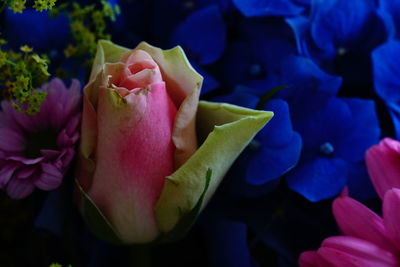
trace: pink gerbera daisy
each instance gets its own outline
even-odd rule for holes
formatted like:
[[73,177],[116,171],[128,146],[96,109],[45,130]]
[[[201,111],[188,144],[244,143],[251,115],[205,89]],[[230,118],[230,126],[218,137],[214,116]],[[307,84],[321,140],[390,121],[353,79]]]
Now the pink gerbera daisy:
[[299,263],[301,267],[394,267],[400,266],[400,168],[400,142],[386,137],[379,145],[372,146],[366,153],[366,162],[369,173],[374,186],[378,194],[382,198],[383,204],[383,217],[381,217],[359,202],[345,195],[338,197],[333,203],[333,213],[337,223],[343,235],[339,236],[330,237],[324,240],[320,248],[315,251],[307,251],[302,253],[299,259]]
[[10,197],[16,199],[21,199],[32,193],[35,187],[45,190],[51,190],[57,188],[61,183],[63,177],[75,154],[74,146],[79,138],[79,128],[81,116],[80,106],[81,96],[79,82],[74,80],[68,90],[60,79],[54,79],[43,85],[41,89],[48,92],[45,100],[41,105],[40,112],[32,115],[17,112],[8,101],[1,102],[2,111],[0,111],[0,188],[5,189]]

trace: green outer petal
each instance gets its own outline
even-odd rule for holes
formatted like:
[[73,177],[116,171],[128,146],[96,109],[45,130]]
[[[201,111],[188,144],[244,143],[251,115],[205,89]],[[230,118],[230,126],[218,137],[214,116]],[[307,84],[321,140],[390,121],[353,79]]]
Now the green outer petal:
[[85,192],[80,185],[78,181],[74,180],[76,181],[76,185],[81,195],[80,201],[80,205],[79,205],[85,221],[96,236],[114,244],[120,244],[122,243],[116,231],[103,214],[93,202],[90,198]]
[[105,63],[115,63],[120,61],[122,55],[128,51],[130,50],[130,49],[120,46],[117,45],[107,40],[99,40],[96,55],[93,63],[91,72],[90,77],[90,81],[95,78],[98,73],[103,69]]
[[152,46],[145,42],[141,42],[135,49],[140,49],[149,53],[159,66],[163,76],[163,80],[167,83],[168,89],[174,91],[170,94],[175,103],[180,103],[195,89],[200,90],[203,81],[203,77],[192,67],[185,54],[182,48],[178,46],[168,50],[163,50],[159,48]]
[[197,121],[198,135],[200,140],[205,140],[193,156],[174,173],[167,178],[161,195],[155,209],[157,222],[161,232],[166,233],[173,229],[182,217],[194,208],[202,194],[205,187],[205,182],[204,175],[210,168],[213,174],[202,204],[202,209],[206,205],[224,176],[234,161],[256,134],[273,116],[273,112],[260,111],[248,109],[228,104],[200,101],[197,116]]

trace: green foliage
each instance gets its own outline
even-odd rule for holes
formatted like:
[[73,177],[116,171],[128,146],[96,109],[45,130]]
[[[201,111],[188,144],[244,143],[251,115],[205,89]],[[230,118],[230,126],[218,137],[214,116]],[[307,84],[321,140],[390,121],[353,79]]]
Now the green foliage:
[[[62,267],[62,265],[58,263],[53,263],[48,267]],[[67,267],[72,267],[72,265],[67,265]]]
[[38,89],[41,85],[47,81],[50,75],[47,70],[48,66],[48,60],[46,56],[40,56],[32,51],[33,49],[25,45],[20,48],[21,52],[15,52],[11,50],[4,50],[1,45],[5,44],[5,40],[0,40],[0,88],[3,88],[4,99],[11,101],[16,110],[22,112],[29,114],[36,114],[40,109],[40,104],[45,100],[46,92],[43,92]]
[[72,38],[72,43],[70,43],[64,51],[65,57],[86,57],[90,59],[89,61],[93,58],[96,52],[98,40],[103,39],[109,40],[111,37],[106,32],[107,20],[114,21],[118,13],[119,15],[119,8],[117,5],[113,6],[104,0],[100,0],[98,4],[94,4],[86,6],[82,6],[76,2],[63,4],[52,10],[52,15],[56,16],[61,12],[66,14],[70,20],[70,26]]
[[36,11],[40,11],[41,12],[45,10],[49,10],[53,8],[57,0],[37,0],[34,2],[33,9],[34,7]]
[[[22,13],[26,6],[27,1],[25,0],[0,0],[2,4],[1,9],[3,10],[6,6],[15,13]],[[57,0],[35,0],[33,3],[32,7],[37,11],[41,12],[45,10],[50,10],[54,7]]]
[[8,8],[14,12],[15,13],[22,13],[22,12],[25,8],[26,0],[16,0],[12,1],[2,1],[6,3],[3,5],[8,5]]

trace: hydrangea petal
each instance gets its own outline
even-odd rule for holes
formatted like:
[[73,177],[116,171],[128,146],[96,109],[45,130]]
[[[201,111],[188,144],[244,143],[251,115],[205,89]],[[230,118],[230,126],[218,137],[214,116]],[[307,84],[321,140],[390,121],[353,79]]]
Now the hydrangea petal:
[[386,23],[386,26],[388,30],[390,39],[394,38],[392,37],[398,38],[400,33],[400,4],[398,1],[388,0],[380,0],[379,3],[380,14]]
[[188,54],[190,58],[202,65],[213,63],[222,55],[225,47],[225,39],[226,32],[225,25],[218,7],[214,5],[200,9],[194,12],[177,27],[173,36],[172,45],[181,45]]
[[290,188],[299,193],[309,200],[312,201],[317,201],[332,197],[338,194],[346,184],[347,176],[347,163],[339,158],[334,158],[330,159],[324,158],[317,158],[309,162],[299,164],[292,172],[288,174],[287,181]]
[[[26,44],[35,48],[35,50],[42,51],[48,51],[55,48],[63,48],[67,42],[69,34],[69,22],[66,16],[58,16],[54,18],[51,17],[48,11],[38,12],[33,9],[28,9],[24,10],[23,14],[16,14],[7,7],[4,11],[5,21],[5,28],[3,29],[9,43],[16,45]],[[35,20],[35,24],[31,22]],[[29,28],[29,31],[24,30]],[[18,49],[20,47],[14,47]]]
[[291,139],[289,140],[288,144],[281,146],[274,146],[263,148],[261,148],[259,152],[253,155],[251,160],[247,167],[246,174],[246,181],[253,185],[261,185],[278,178],[292,169],[296,164],[300,156],[301,148],[301,138],[298,133],[294,132]]
[[336,54],[336,48],[341,46],[346,48],[350,45],[354,43],[357,38],[366,31],[366,26],[374,11],[374,2],[371,0],[355,0],[351,1],[343,0],[318,0],[313,2],[312,7],[314,15],[313,22],[311,25],[311,33],[314,41],[321,49]]
[[342,99],[348,106],[351,113],[351,121],[352,127],[351,132],[342,136],[343,137],[337,139],[335,150],[336,155],[339,155],[350,162],[354,162],[362,160],[364,158],[365,152],[368,148],[379,141],[380,133],[378,118],[375,109],[375,105],[374,101],[354,98],[344,98]]
[[395,40],[391,40],[376,48],[372,53],[374,85],[376,93],[385,101],[390,102],[398,102],[400,99],[400,90],[397,89],[400,88],[400,81],[398,78],[400,75],[400,67],[396,58],[400,57],[400,41]]
[[233,0],[233,2],[236,6],[243,14],[243,15],[247,17],[266,16],[290,16],[298,14],[303,11],[303,7],[295,4],[294,1],[288,0]]

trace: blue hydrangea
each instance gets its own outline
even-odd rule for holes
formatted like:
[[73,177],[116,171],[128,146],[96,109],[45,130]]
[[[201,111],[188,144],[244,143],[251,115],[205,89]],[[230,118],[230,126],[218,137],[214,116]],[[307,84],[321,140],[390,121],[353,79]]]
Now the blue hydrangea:
[[389,37],[392,38],[399,38],[400,36],[400,2],[395,0],[380,0],[379,3],[379,8],[380,14],[385,22],[388,29]]
[[[299,158],[301,149],[301,137],[297,132],[293,131],[290,118],[288,105],[284,100],[278,99],[273,99],[264,104],[262,109],[274,112],[274,117],[256,136],[243,154],[239,159],[231,174],[231,191],[239,195],[253,196],[259,196],[274,188],[277,179],[294,167]],[[223,97],[216,98],[215,100],[231,103],[251,108],[255,108],[261,99],[249,92],[247,87],[238,87],[234,92]]]
[[233,2],[238,9],[244,16],[249,17],[272,16],[290,16],[295,15],[300,13],[306,8],[301,4],[307,4],[307,0],[300,1],[292,0],[261,0],[263,1],[257,0],[233,0]]
[[396,137],[400,139],[400,107],[399,103],[400,99],[400,67],[397,60],[400,55],[400,41],[396,40],[391,40],[377,48],[372,52],[374,87],[376,92],[379,97],[381,97],[388,108],[394,124]]
[[344,79],[344,86],[350,90],[349,95],[366,95],[365,89],[371,81],[371,72],[370,53],[372,49],[384,41],[386,37],[386,29],[382,20],[378,14],[376,2],[372,0],[355,0],[353,1],[341,0],[312,1],[311,7],[311,11],[309,15],[302,15],[286,19],[287,23],[291,26],[296,37],[297,41],[298,50],[301,55],[311,58],[322,68],[327,72],[342,76]]
[[[373,196],[373,191],[368,179],[363,163],[365,151],[372,145],[379,141],[380,132],[373,100],[364,100],[352,98],[339,98],[332,96],[326,100],[321,97],[321,101],[325,101],[326,105],[320,109],[312,112],[309,116],[304,117],[300,115],[294,122],[294,127],[301,135],[303,139],[303,148],[301,157],[298,166],[287,175],[288,186],[312,201],[317,201],[335,196],[342,190],[345,185],[349,185],[351,193],[361,198],[367,198]],[[302,109],[308,110],[313,109],[313,103],[304,98],[304,103]],[[302,110],[297,109],[292,111],[301,114]],[[351,183],[351,179],[357,179],[357,183]]]
[[225,48],[226,36],[226,28],[219,8],[215,5],[210,5],[195,11],[176,27],[174,31],[170,42],[171,46],[179,45],[182,46],[197,71],[204,76],[204,82],[202,90],[203,94],[215,89],[219,84],[216,79],[211,76],[201,65],[207,65],[213,63],[220,58]]
[[34,48],[35,51],[44,52],[48,53],[49,52],[58,53],[57,49],[62,49],[68,41],[69,35],[69,22],[67,18],[63,16],[59,16],[56,18],[51,18],[48,11],[38,12],[32,9],[25,9],[22,14],[18,13],[13,13],[10,9],[5,9],[5,19],[4,36],[1,38],[6,38],[9,43],[13,48],[17,49],[21,46],[26,44]]

